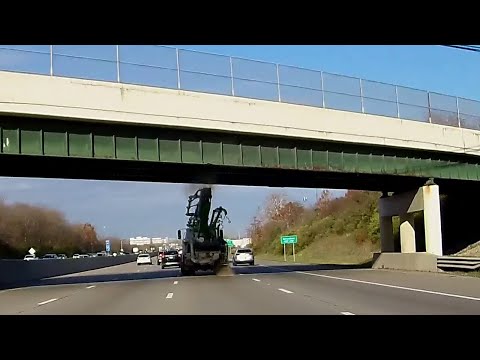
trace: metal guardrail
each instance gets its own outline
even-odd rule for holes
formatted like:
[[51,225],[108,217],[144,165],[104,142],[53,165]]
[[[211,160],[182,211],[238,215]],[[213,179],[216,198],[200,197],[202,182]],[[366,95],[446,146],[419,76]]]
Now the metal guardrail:
[[416,89],[307,69],[240,58],[156,45],[0,45],[0,70],[124,83],[218,94],[362,113],[470,129],[480,130],[480,102]]
[[441,269],[447,269],[461,270],[474,271],[480,269],[480,258],[476,257],[447,256],[437,257],[437,267]]

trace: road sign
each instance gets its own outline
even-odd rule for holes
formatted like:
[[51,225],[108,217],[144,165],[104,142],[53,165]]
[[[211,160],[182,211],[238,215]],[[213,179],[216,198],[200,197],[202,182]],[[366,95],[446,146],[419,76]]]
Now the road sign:
[[294,244],[298,242],[298,238],[297,235],[291,235],[287,236],[282,236],[281,239],[281,244]]
[[232,247],[234,246],[234,244],[232,240],[226,240],[227,244],[227,246]]
[[36,251],[35,250],[34,248],[30,248],[28,252],[32,255],[34,255]]
[[106,248],[106,252],[110,252],[111,248],[110,247],[110,240],[106,240],[105,243]]
[[298,239],[297,235],[290,235],[286,236],[281,236],[281,243],[283,246],[284,257],[284,261],[287,261],[286,253],[285,249],[285,245],[288,244],[292,244],[293,246],[293,253],[294,263],[295,261],[295,245],[298,241]]

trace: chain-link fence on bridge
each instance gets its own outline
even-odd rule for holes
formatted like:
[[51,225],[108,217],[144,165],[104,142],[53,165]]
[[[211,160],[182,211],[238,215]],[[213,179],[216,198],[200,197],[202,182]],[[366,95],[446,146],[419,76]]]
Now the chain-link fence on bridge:
[[480,130],[480,102],[421,90],[312,70],[240,58],[154,45],[12,45],[0,45],[0,70],[125,83],[250,98],[384,116],[471,129]]

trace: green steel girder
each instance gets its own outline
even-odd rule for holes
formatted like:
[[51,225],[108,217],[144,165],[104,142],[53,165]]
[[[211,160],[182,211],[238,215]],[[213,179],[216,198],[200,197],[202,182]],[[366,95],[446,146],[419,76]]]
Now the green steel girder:
[[312,141],[223,133],[217,133],[180,129],[118,124],[110,125],[99,123],[38,118],[10,117],[0,117],[0,132],[3,154],[114,159],[138,161],[220,165],[324,171],[344,173],[404,175],[409,176],[464,180],[480,180],[479,158],[472,156],[467,157],[451,154],[408,150],[396,148],[380,147],[319,141]]

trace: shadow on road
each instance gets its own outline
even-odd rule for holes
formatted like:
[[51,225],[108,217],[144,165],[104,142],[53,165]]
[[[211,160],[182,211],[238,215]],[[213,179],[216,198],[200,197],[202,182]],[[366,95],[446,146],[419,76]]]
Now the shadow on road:
[[302,271],[323,271],[336,270],[359,269],[372,268],[372,262],[370,261],[365,263],[348,265],[349,264],[291,264],[279,263],[270,265],[240,266],[235,266],[234,269],[235,274],[261,274],[280,273]]
[[[145,272],[129,272],[89,275],[80,273],[58,277],[47,278],[23,283],[7,284],[0,284],[0,289],[6,289],[41,286],[54,285],[83,284],[130,281],[139,280],[147,280],[173,278],[182,278],[180,271],[177,267],[172,269],[163,269]],[[363,264],[355,265],[329,264],[306,265],[298,264],[288,264],[280,263],[273,265],[236,266],[232,267],[233,275],[262,274],[284,273],[300,271],[318,271],[337,270],[352,269],[371,268],[371,262]],[[212,272],[208,271],[199,271],[193,277],[217,276]]]
[[[70,275],[66,275],[59,277],[46,278],[22,283],[8,284],[1,284],[0,288],[4,289],[13,288],[58,285],[83,284],[113,282],[159,279],[166,278],[175,278],[181,276],[179,269],[175,268],[171,269],[167,269],[161,270],[161,269],[145,272],[123,272],[103,274],[94,274],[92,275],[79,273]],[[212,273],[205,273],[199,272],[198,276],[212,275]]]

